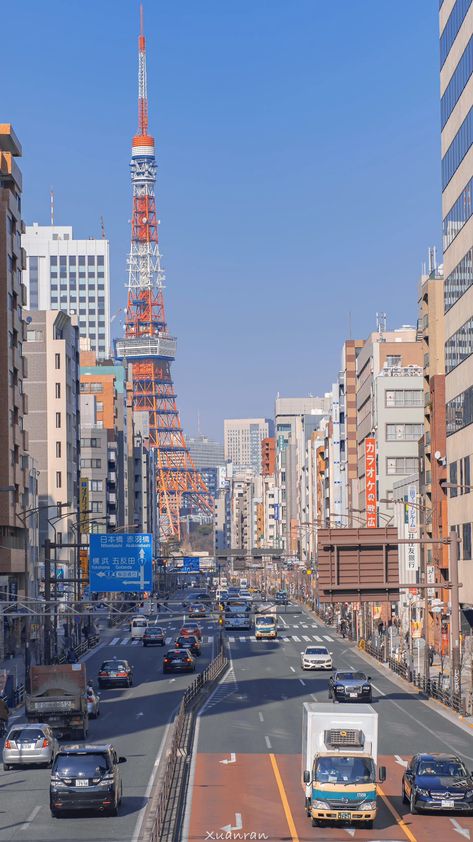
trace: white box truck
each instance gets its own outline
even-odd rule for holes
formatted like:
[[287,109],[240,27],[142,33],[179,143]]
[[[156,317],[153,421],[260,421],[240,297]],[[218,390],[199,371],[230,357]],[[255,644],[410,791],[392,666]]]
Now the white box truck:
[[303,704],[302,754],[302,769],[306,798],[306,813],[312,820],[312,826],[320,826],[327,822],[338,821],[352,823],[369,828],[373,827],[377,809],[377,782],[382,783],[386,777],[386,768],[377,766],[378,734],[378,715],[370,704],[345,704],[341,706],[316,702]]

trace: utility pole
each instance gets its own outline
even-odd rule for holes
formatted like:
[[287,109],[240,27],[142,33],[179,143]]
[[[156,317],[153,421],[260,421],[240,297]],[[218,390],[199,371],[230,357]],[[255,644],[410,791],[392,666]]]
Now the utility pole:
[[45,585],[44,589],[45,601],[44,643],[44,664],[50,664],[51,662],[51,581],[51,542],[49,538],[46,538],[44,543],[45,557]]
[[459,537],[455,529],[450,529],[450,570],[451,592],[451,616],[450,620],[451,634],[451,690],[452,702],[455,695],[461,696],[461,688],[460,654],[459,643],[459,590],[458,567],[459,545]]

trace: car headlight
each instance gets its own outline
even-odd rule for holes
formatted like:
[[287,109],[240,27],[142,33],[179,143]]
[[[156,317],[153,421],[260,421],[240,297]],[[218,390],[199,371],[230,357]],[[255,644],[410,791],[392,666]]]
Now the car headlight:
[[469,800],[473,799],[473,790],[471,790],[466,792],[464,797]]
[[377,805],[376,801],[366,801],[359,805],[361,809],[368,810],[375,810],[377,806]]
[[334,686],[334,689],[337,691],[343,691],[344,688],[343,685],[338,685],[338,684]]
[[312,804],[313,808],[318,809],[326,810],[330,809],[328,803],[323,801],[316,800],[312,802]]
[[363,691],[370,691],[371,688],[370,685],[363,685]]
[[430,795],[430,794],[429,790],[421,788],[417,788],[416,790],[416,794],[419,794],[425,797],[429,797]]

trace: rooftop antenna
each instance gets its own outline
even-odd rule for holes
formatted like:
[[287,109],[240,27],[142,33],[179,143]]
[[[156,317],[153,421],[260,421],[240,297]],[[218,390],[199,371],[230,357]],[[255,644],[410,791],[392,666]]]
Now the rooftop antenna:
[[437,262],[436,247],[434,246],[429,247],[428,255],[429,275],[436,271],[437,267]]
[[382,312],[377,312],[376,315],[377,327],[377,331],[379,334],[379,342],[384,341],[383,335],[386,331],[386,326],[387,318],[386,313]]
[[54,226],[54,192],[52,187],[50,190],[50,220],[51,226]]
[[104,219],[102,215],[100,218],[101,229],[101,233],[102,239],[106,240],[106,235],[105,228]]

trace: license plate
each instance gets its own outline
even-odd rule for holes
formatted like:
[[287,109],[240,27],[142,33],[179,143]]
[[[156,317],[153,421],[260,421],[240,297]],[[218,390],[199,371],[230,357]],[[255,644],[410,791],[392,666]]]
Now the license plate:
[[349,697],[352,698],[357,698],[358,694],[356,693],[349,693]]
[[340,812],[339,815],[340,819],[343,820],[351,821],[352,815],[350,812]]
[[178,659],[175,660],[172,660],[171,663],[173,664],[177,664],[179,665],[183,663]]
[[86,787],[90,784],[89,783],[88,779],[77,779],[75,783],[75,786],[78,787]]
[[444,808],[454,808],[455,804],[456,803],[452,800],[442,800],[441,803],[441,807]]
[[20,750],[32,750],[35,748],[35,744],[34,743],[28,744],[24,743],[20,743],[20,747],[19,745]]

